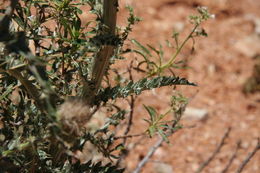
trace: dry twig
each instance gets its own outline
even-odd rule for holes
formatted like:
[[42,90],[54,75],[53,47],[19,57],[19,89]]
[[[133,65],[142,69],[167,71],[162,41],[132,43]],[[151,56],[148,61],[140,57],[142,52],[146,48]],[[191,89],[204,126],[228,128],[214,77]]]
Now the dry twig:
[[138,134],[130,135],[118,136],[114,137],[114,140],[122,139],[129,138],[138,137],[146,135],[146,133],[142,133]]
[[196,172],[197,173],[203,172],[202,171],[205,167],[209,165],[209,164],[215,157],[220,151],[223,146],[224,146],[226,138],[227,138],[231,130],[231,128],[229,127],[223,136],[219,145],[218,145],[216,149],[208,159],[204,162],[203,162]]
[[[135,97],[132,95],[131,94],[129,104],[130,108],[129,119],[128,121],[126,131],[125,129],[124,135],[128,135],[128,134],[130,131],[131,130],[134,112],[135,102]],[[133,77],[131,69],[132,69],[133,65],[133,61],[131,61],[130,66],[128,69],[129,74],[129,78],[132,82],[133,81]],[[127,138],[124,138],[123,144],[125,145]]]
[[226,173],[233,162],[236,157],[237,157],[237,153],[239,149],[241,147],[241,143],[240,139],[237,143],[236,149],[235,150],[233,154],[229,160],[228,164],[226,166],[222,171],[221,173]]
[[[143,133],[135,135],[128,135],[129,131],[130,132],[133,122],[134,111],[135,105],[136,96],[131,95],[130,98],[130,100],[128,101],[130,108],[129,118],[128,120],[126,129],[123,136],[116,137],[114,138],[115,140],[118,139],[123,139],[122,145],[126,145],[126,142],[128,138],[137,137],[145,134]],[[129,77],[129,78],[132,82],[134,79],[133,80],[132,70],[133,66],[133,62],[132,60],[128,69]],[[128,152],[122,152],[119,159],[118,160],[116,164],[117,165],[119,165],[123,159],[127,156]]]
[[139,173],[144,166],[153,155],[157,149],[161,146],[164,141],[162,137],[160,137],[160,139],[156,142],[154,146],[152,146],[147,154],[141,161],[133,172],[134,173]]
[[241,173],[246,165],[248,164],[251,159],[255,155],[258,150],[260,150],[260,138],[258,138],[258,142],[256,146],[253,150],[254,151],[250,152],[241,164],[237,170],[236,173]]

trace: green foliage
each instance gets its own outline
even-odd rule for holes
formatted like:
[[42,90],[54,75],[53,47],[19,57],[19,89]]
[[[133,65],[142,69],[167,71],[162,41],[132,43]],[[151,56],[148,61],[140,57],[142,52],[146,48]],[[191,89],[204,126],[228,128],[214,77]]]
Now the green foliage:
[[148,132],[151,138],[152,137],[153,137],[157,131],[161,136],[162,136],[165,141],[169,142],[167,138],[167,136],[164,132],[162,128],[167,127],[167,122],[163,121],[162,121],[165,116],[166,116],[168,112],[167,113],[158,115],[158,114],[154,109],[153,107],[148,106],[144,106],[147,111],[149,114],[150,118],[149,120],[145,119],[144,119],[149,125]]
[[100,101],[107,102],[109,99],[124,98],[132,94],[136,94],[137,95],[141,94],[141,92],[145,90],[149,90],[165,86],[178,85],[188,85],[195,86],[195,84],[190,82],[183,78],[167,76],[159,76],[151,79],[145,78],[144,78],[136,82],[130,81],[127,85],[122,87],[119,85],[112,88],[107,88],[100,92],[98,96],[97,97],[97,104],[99,100]]
[[[177,65],[182,61],[176,62],[175,63],[177,56],[178,56],[180,52],[189,40],[192,40],[194,45],[195,41],[194,38],[200,36],[207,36],[207,35],[206,31],[202,28],[200,28],[201,23],[209,19],[210,18],[214,18],[214,15],[210,14],[207,9],[206,7],[199,7],[198,9],[199,15],[194,15],[190,16],[190,22],[194,25],[193,28],[186,38],[182,41],[179,40],[179,33],[174,31],[172,35],[173,41],[174,39],[174,44],[168,41],[168,46],[171,47],[174,45],[175,51],[172,55],[172,57],[166,62],[164,62],[164,56],[162,48],[162,45],[160,45],[159,49],[157,49],[149,44],[146,46],[143,45],[136,40],[134,39],[131,40],[133,44],[134,44],[140,49],[138,50],[131,50],[136,53],[137,53],[143,57],[145,59],[141,62],[140,62],[138,67],[136,68],[140,71],[145,71],[150,77],[155,75],[159,75],[163,74],[166,70],[170,70],[172,73],[172,68],[176,68],[180,67]],[[146,70],[140,69],[140,66],[144,63],[147,65]],[[156,55],[156,58],[152,53],[153,51]]]
[[[154,108],[149,106],[144,106],[149,115],[149,119],[144,119],[149,125],[147,131],[150,137],[153,137],[157,132],[168,144],[169,142],[169,141],[167,137],[175,131],[181,128],[182,128],[182,126],[178,124],[181,119],[182,114],[188,102],[187,98],[184,97],[180,94],[176,94],[178,95],[173,95],[171,99],[171,107],[166,113],[162,114],[158,114]],[[170,120],[165,120],[166,116],[170,113],[174,115],[172,119]]]
[[[145,46],[136,40],[128,38],[134,25],[140,21],[131,7],[126,7],[129,11],[126,27],[122,28],[118,27],[115,34],[108,33],[109,28],[104,23],[104,15],[105,7],[102,1],[96,0],[48,0],[44,1],[24,0],[19,1],[11,0],[9,7],[0,11],[3,13],[0,19],[0,97],[0,172],[13,172],[13,170],[20,172],[85,172],[106,173],[110,172],[119,173],[124,171],[113,165],[112,159],[120,159],[126,147],[124,142],[115,143],[117,132],[112,129],[122,125],[127,116],[132,116],[134,107],[132,102],[129,110],[125,110],[117,106],[116,98],[131,98],[133,103],[135,97],[144,91],[165,86],[180,85],[196,85],[183,78],[163,75],[166,69],[176,68],[175,58],[188,40],[200,35],[206,35],[205,31],[199,32],[196,29],[202,22],[210,17],[205,8],[199,9],[200,16],[191,18],[195,26],[191,33],[184,42],[179,42],[178,33],[173,34],[176,49],[171,59],[165,63],[162,45],[158,50],[149,44]],[[176,130],[181,127],[179,123],[181,113],[186,105],[185,98],[177,96],[172,98],[171,109],[164,114],[158,114],[153,107],[144,106],[149,115],[147,131],[151,137],[158,133],[167,141],[168,132]],[[111,85],[113,79],[110,75],[117,72],[111,65],[124,58],[124,54],[137,52],[144,60],[138,61],[136,67],[131,66],[128,78],[122,73],[117,73],[119,79],[126,78],[125,83],[118,82],[118,85]],[[93,163],[91,159],[86,163],[80,163],[75,152],[82,151],[87,142],[93,144],[97,149],[110,163]],[[94,69],[95,63],[105,47],[113,50],[107,66],[97,67],[106,73],[100,77],[104,80],[101,86],[94,82]],[[92,119],[92,115],[102,107],[107,109],[108,118],[104,125],[92,133],[91,129],[87,129],[86,124]],[[144,77],[135,82],[131,76],[132,71],[137,72],[146,72]],[[126,49],[124,44],[128,39],[138,48],[134,49]],[[163,120],[170,112],[174,114],[172,120],[167,121]],[[88,21],[83,21],[81,14],[90,15]],[[90,8],[87,14],[82,12],[81,6]],[[85,96],[86,89],[88,94],[92,92],[93,98],[89,98]],[[142,64],[146,66],[145,70],[141,68]],[[157,60],[152,56],[155,52]],[[128,130],[131,124],[130,117]],[[123,134],[127,135],[129,130]],[[93,85],[98,85],[93,89]]]

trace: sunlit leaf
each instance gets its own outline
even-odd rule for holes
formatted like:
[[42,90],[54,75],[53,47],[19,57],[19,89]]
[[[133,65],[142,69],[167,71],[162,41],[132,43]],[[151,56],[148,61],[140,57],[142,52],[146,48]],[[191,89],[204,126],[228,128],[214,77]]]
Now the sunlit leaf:
[[149,106],[144,105],[145,108],[149,114],[152,122],[154,122],[156,120],[156,116],[157,114],[154,108]]

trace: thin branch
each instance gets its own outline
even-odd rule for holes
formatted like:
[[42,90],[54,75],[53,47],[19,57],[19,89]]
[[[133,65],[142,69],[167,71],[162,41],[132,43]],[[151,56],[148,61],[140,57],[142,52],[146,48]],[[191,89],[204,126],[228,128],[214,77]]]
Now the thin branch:
[[[131,95],[130,98],[130,108],[129,119],[128,121],[126,131],[125,129],[124,135],[127,135],[129,132],[132,126],[133,120],[134,109],[135,103],[135,99],[133,95]],[[125,137],[123,142],[125,145],[126,141],[127,137],[126,139]]]
[[258,141],[256,147],[252,150],[254,151],[250,152],[241,164],[237,170],[236,173],[241,173],[242,172],[244,168],[249,162],[257,152],[259,149],[260,151],[260,138],[258,138]]
[[160,139],[153,145],[155,146],[152,146],[147,154],[141,161],[133,172],[134,173],[139,173],[142,169],[144,166],[153,155],[157,149],[161,146],[164,141],[162,137],[160,137]]
[[[139,173],[141,170],[153,155],[155,152],[162,144],[165,141],[164,138],[160,135],[159,134],[160,138],[148,152],[144,158],[139,163],[136,168],[133,172],[134,173]],[[181,104],[177,110],[175,110],[175,119],[172,125],[170,126],[173,128],[168,129],[165,133],[166,138],[174,134],[179,128],[176,128],[176,127],[181,119],[181,118],[186,107],[186,104]]]
[[142,133],[138,134],[130,135],[118,136],[114,137],[114,140],[123,139],[128,138],[139,137],[144,135],[147,133]]
[[221,173],[226,173],[230,167],[234,160],[237,156],[238,150],[239,150],[241,146],[241,142],[240,139],[237,143],[236,148],[234,152],[229,160],[228,164],[226,166],[222,171]]
[[[128,138],[130,138],[140,136],[145,134],[143,133],[140,135],[126,135],[130,132],[133,122],[134,110],[135,106],[135,102],[136,96],[135,98],[132,94],[130,97],[130,101],[128,101],[129,105],[130,105],[130,109],[129,118],[128,120],[126,129],[124,133],[124,134],[125,135],[120,138],[123,139],[122,145],[126,145],[126,142]],[[133,62],[132,60],[128,69],[129,77],[129,78],[132,82],[134,80],[133,77],[132,72]],[[118,160],[116,164],[117,165],[119,165],[123,159],[127,156],[128,152],[122,152],[119,159]],[[118,137],[117,139],[119,139]]]
[[231,130],[231,128],[229,127],[223,136],[219,145],[218,145],[216,149],[208,159],[204,162],[203,162],[196,172],[197,173],[203,172],[202,171],[205,167],[209,165],[209,164],[215,157],[220,151],[223,146],[224,146],[226,138],[227,138]]
[[[160,138],[150,149],[144,158],[139,163],[136,168],[133,172],[134,173],[139,173],[141,170],[153,155],[157,149],[161,146],[164,141],[165,141],[163,137],[159,135],[160,137]],[[167,138],[168,137],[174,134],[178,129],[173,130],[175,126],[179,123],[173,123],[172,127],[174,127],[166,133]]]
[[[135,98],[132,94],[130,97],[130,103],[129,101],[130,109],[129,118],[126,130],[125,129],[124,135],[127,135],[130,131],[132,126],[133,120],[134,111],[135,103]],[[132,82],[133,80],[132,69],[133,65],[133,61],[131,61],[130,66],[128,69],[129,74],[129,78]],[[124,138],[123,143],[125,145],[127,138]]]

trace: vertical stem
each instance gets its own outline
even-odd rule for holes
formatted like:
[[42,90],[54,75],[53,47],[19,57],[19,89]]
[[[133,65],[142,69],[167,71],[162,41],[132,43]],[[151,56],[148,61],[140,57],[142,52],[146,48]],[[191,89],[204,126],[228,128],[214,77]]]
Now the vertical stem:
[[[94,62],[91,79],[91,84],[89,84],[85,87],[84,91],[83,96],[86,100],[88,104],[93,104],[93,100],[99,89],[104,75],[109,66],[109,61],[111,57],[113,54],[115,47],[114,45],[110,45],[106,43],[106,44],[102,46],[95,59]],[[116,13],[117,15],[118,0],[103,0],[103,24],[106,26],[105,30],[105,34],[112,36],[110,37],[115,36],[116,20],[117,18]]]
[[116,21],[117,18],[116,13],[117,15],[118,0],[104,0],[103,5],[103,16],[104,24],[108,27],[107,29],[107,33],[113,35],[115,35]]

